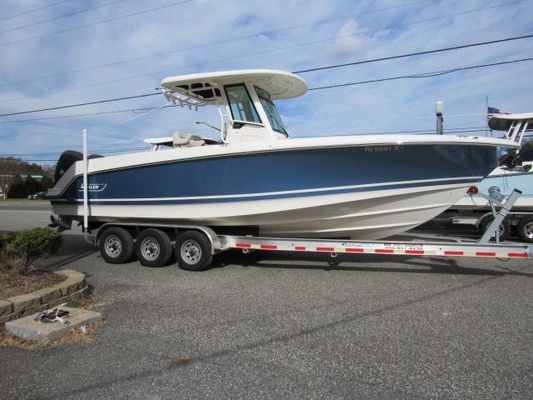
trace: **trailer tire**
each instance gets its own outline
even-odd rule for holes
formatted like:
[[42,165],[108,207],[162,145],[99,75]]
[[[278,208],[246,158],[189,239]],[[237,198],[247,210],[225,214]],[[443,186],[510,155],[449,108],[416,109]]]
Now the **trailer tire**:
[[[499,227],[500,239],[501,240],[507,240],[507,239],[510,235],[511,226],[508,220],[504,219],[500,225]],[[492,222],[494,218],[491,216],[483,219],[479,226],[480,231],[482,235],[485,233],[489,226]]]
[[125,229],[118,227],[108,227],[101,235],[99,241],[99,247],[102,258],[108,263],[115,264],[122,264],[131,260],[134,250],[134,245],[132,235]]
[[519,237],[524,241],[529,243],[533,243],[533,216],[528,216],[530,217],[526,217],[522,218],[517,226],[517,229]]
[[172,255],[172,244],[168,235],[160,229],[147,228],[141,232],[136,239],[135,246],[135,253],[139,261],[143,266],[152,267],[161,267],[167,265]]
[[203,233],[193,230],[189,230],[180,234],[177,238],[174,250],[175,254],[175,258],[180,268],[192,271],[201,271],[206,269],[210,266],[212,259],[212,247],[210,241]]

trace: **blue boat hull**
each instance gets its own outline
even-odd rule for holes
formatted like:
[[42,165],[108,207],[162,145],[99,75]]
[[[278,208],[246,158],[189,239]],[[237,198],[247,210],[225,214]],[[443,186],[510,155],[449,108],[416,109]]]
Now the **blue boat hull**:
[[[402,232],[426,221],[443,211],[459,199],[470,185],[480,182],[497,164],[498,148],[492,145],[442,144],[349,146],[333,148],[317,148],[230,155],[154,164],[145,164],[127,168],[105,171],[89,175],[89,196],[92,221],[126,220],[131,221],[158,221],[202,224],[212,226],[255,226],[261,233],[277,236],[379,238]],[[51,200],[55,214],[80,217],[83,193],[81,177],[77,177],[59,196]]]

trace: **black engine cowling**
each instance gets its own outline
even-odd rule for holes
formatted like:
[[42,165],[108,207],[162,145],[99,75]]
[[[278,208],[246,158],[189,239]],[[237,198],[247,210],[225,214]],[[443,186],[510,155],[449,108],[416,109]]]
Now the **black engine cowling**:
[[[56,184],[59,180],[70,167],[74,162],[83,160],[83,156],[81,152],[71,150],[67,150],[62,153],[57,163],[54,176],[55,182]],[[88,159],[102,158],[104,156],[96,154],[88,155]]]
[[70,167],[74,163],[83,159],[83,156],[81,152],[71,150],[67,150],[62,153],[58,160],[55,171],[54,178],[56,184],[64,174]]

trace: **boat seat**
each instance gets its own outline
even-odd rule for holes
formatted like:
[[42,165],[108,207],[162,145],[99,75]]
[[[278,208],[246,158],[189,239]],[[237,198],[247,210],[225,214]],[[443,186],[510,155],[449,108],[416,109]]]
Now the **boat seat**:
[[197,147],[205,145],[205,140],[198,136],[183,132],[175,132],[172,137],[173,147]]

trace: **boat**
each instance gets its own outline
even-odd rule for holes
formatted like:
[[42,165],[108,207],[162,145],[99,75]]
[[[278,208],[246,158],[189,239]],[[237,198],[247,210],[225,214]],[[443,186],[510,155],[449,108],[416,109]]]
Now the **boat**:
[[[184,75],[166,78],[161,82],[162,94],[173,104],[194,110],[204,106],[217,106],[220,125],[215,127],[220,137],[215,140],[180,131],[169,137],[151,141],[152,151],[87,159],[89,229],[96,229],[104,223],[123,221],[141,224],[191,224],[209,227],[217,232],[248,232],[266,237],[380,239],[409,230],[435,217],[462,198],[469,187],[478,183],[496,167],[502,152],[520,147],[513,140],[482,137],[439,135],[359,135],[291,138],[276,107],[276,102],[304,95],[308,86],[302,78],[294,74],[275,70],[241,70]],[[59,159],[56,171],[56,184],[48,193],[57,224],[64,229],[83,219],[83,180],[84,164],[79,153],[66,151]]]
[[[509,196],[513,189],[519,189],[522,193],[513,206],[513,211],[520,211],[533,212],[533,147],[524,147],[516,152],[512,152],[501,159],[499,165],[484,179],[477,186],[479,191],[488,195],[490,188],[497,187],[505,196]],[[504,137],[521,144],[527,133],[533,132],[533,113],[522,113],[518,114],[501,114],[493,116],[489,121],[489,127],[493,130],[504,132]],[[451,208],[455,210],[467,210],[471,209],[482,210],[490,210],[490,203],[483,197],[464,196]]]
[[[520,195],[514,202],[511,210],[499,226],[499,234],[501,239],[506,239],[515,231],[520,239],[529,243],[533,243],[533,147],[523,147],[519,150],[511,152],[501,159],[499,165],[484,179],[476,187],[475,192],[480,192],[481,196],[471,194],[464,196],[448,210],[436,218],[437,221],[447,221],[457,224],[476,225],[483,234],[493,219],[492,208],[500,209],[489,201],[494,196],[507,201],[515,189],[520,191]],[[533,131],[533,113],[521,113],[519,114],[498,114],[491,117],[488,122],[491,130],[504,131],[504,137],[521,145],[525,137]]]

